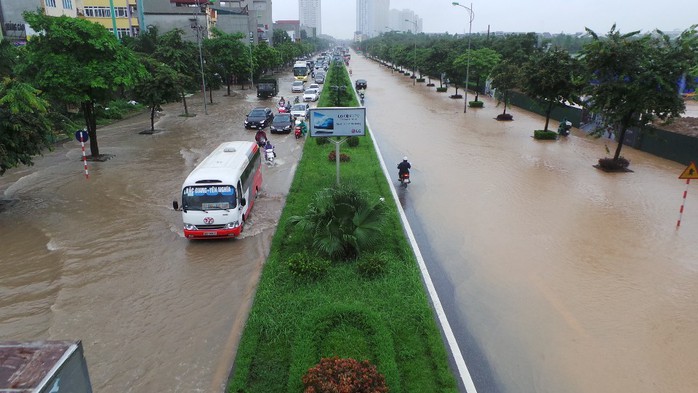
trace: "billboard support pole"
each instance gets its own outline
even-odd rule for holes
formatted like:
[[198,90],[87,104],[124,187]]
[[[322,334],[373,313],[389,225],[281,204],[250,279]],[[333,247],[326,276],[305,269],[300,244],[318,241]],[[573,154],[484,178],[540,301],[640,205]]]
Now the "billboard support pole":
[[336,166],[336,185],[339,186],[340,184],[340,146],[343,142],[347,140],[349,138],[336,138],[338,139],[332,141],[335,143]]

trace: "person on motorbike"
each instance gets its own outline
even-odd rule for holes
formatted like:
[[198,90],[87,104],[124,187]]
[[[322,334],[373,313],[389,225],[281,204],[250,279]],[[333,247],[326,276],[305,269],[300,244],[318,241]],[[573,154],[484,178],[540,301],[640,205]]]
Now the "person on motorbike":
[[278,103],[278,107],[285,107],[286,105],[286,103],[284,97],[282,96],[279,101]]
[[267,137],[265,132],[264,131],[260,129],[261,130],[258,130],[255,136],[255,140],[260,147],[264,146],[267,141]]
[[403,180],[403,175],[408,174],[409,174],[409,169],[411,168],[411,164],[408,161],[408,160],[407,156],[403,156],[403,161],[398,164],[397,167],[399,171],[399,180]]
[[271,144],[270,140],[266,140],[266,142],[264,146],[265,151],[269,151],[270,149],[273,153],[273,156],[276,157],[276,154],[274,150],[274,146]]

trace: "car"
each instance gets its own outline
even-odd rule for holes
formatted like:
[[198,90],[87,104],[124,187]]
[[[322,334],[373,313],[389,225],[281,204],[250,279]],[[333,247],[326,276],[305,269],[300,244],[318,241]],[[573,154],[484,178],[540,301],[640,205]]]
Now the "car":
[[303,81],[294,81],[292,84],[291,88],[291,92],[294,93],[302,93],[305,89],[305,82]]
[[317,75],[317,73],[314,79],[314,82],[317,84],[323,84],[325,80],[325,76],[323,75]]
[[355,82],[355,86],[356,90],[365,89],[367,88],[367,81],[364,79],[357,79]]
[[276,115],[273,120],[270,126],[270,133],[290,133],[293,128],[294,122],[293,116],[289,113],[282,113]]
[[315,83],[313,83],[309,85],[307,89],[317,89],[319,94],[321,90],[321,89],[319,84]]
[[312,88],[310,88],[305,90],[303,97],[304,101],[317,101],[319,98],[319,93],[318,89]]
[[310,107],[308,103],[297,103],[299,104],[294,104],[291,109],[291,114],[294,118],[301,117],[307,117]]
[[256,107],[250,111],[245,120],[244,125],[246,129],[262,129],[269,125],[273,121],[274,117],[273,111],[269,108],[260,107]]

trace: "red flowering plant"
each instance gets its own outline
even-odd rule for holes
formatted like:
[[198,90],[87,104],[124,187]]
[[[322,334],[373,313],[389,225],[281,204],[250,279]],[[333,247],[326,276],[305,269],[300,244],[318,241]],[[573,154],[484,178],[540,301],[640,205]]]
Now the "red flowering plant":
[[308,370],[302,379],[304,387],[304,393],[387,393],[389,390],[386,385],[384,376],[377,371],[376,367],[367,360],[359,361],[349,358],[340,358],[336,356],[331,358],[322,358],[318,364]]

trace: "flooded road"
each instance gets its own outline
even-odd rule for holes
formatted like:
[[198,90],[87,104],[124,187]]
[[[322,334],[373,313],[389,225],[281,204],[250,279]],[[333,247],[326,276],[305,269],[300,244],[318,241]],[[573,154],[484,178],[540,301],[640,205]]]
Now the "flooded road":
[[675,229],[686,181],[677,179],[686,166],[625,147],[621,153],[631,161],[632,173],[604,173],[592,167],[616,143],[607,139],[592,139],[575,129],[569,138],[558,141],[535,141],[532,130],[544,128],[544,118],[513,108],[506,110],[514,115],[513,123],[493,120],[504,109],[486,96],[484,108],[463,110],[463,100],[449,99],[454,90],[442,94],[355,54],[351,63],[354,78],[367,79],[366,114],[393,178],[397,176],[396,164],[407,154],[412,165],[412,185],[398,192],[476,385],[478,392],[536,393],[637,392],[695,392],[698,385],[698,285],[698,189],[690,186],[680,230]]
[[[252,91],[235,88],[233,96],[224,96],[224,91],[214,92],[214,104],[208,104],[209,115],[204,115],[201,95],[188,98],[189,110],[195,117],[180,117],[184,107],[179,103],[166,105],[152,136],[138,133],[151,127],[146,113],[98,130],[100,152],[115,156],[106,162],[88,162],[89,180],[85,179],[79,143],[72,140],[59,144],[55,150],[35,159],[35,166],[13,169],[0,178],[0,198],[12,201],[0,215],[0,340],[82,339],[95,393],[204,392],[221,392],[231,367],[240,333],[303,145],[291,135],[269,135],[279,154],[274,167],[263,166],[264,185],[240,240],[194,242],[183,239],[181,213],[172,210],[172,200],[179,200],[182,181],[195,165],[224,140],[254,140],[255,131],[243,129],[244,114],[260,103]],[[284,74],[281,85],[290,86],[291,77]],[[260,102],[275,109],[275,100]]]

